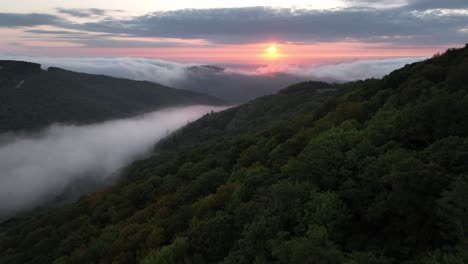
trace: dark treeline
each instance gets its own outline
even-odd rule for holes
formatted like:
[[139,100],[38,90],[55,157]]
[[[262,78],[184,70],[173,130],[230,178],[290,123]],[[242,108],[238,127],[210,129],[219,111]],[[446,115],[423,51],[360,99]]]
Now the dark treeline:
[[295,85],[275,95],[263,98],[227,111],[206,116],[183,129],[157,147],[157,155],[135,163],[125,170],[125,180],[119,185],[83,198],[79,202],[56,209],[42,209],[3,223],[0,228],[0,263],[309,263],[409,263],[468,263],[468,50],[468,46],[462,49],[451,49],[426,61],[408,65],[379,80],[369,80],[339,85],[330,85],[312,82]]

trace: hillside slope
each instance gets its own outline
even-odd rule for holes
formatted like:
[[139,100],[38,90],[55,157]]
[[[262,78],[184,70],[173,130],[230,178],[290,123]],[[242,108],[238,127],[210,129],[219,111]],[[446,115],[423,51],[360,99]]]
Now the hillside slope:
[[360,82],[350,83],[346,85],[339,85],[313,81],[305,82],[293,85],[275,95],[264,96],[256,99],[248,103],[240,105],[219,113],[207,115],[185,127],[158,144],[157,150],[171,150],[203,142],[213,141],[246,133],[254,133],[266,128],[264,127],[278,122],[280,126],[282,122],[294,116],[308,113],[316,109],[323,104],[329,104],[338,96],[364,85],[369,86],[376,81],[371,80],[364,82]]
[[[382,79],[346,84],[341,88],[352,87],[348,93],[329,99],[326,103],[301,111],[301,105],[307,104],[303,89],[307,84],[293,87],[267,99],[280,102],[298,100],[294,107],[285,104],[278,124],[273,116],[257,127],[247,121],[245,129],[227,136],[215,135],[209,140],[197,136],[209,135],[198,131],[202,125],[216,127],[215,123],[225,124],[225,112],[208,116],[179,132],[194,137],[185,143],[192,146],[184,148],[176,142],[169,144],[152,157],[134,164],[124,171],[127,179],[119,185],[83,198],[79,202],[57,209],[41,210],[0,225],[0,263],[344,263],[468,263],[468,164],[468,46],[462,49],[454,49],[426,61],[405,66]],[[264,98],[237,109],[257,109],[253,118],[261,121]],[[315,95],[311,93],[307,98],[312,101]]]
[[44,127],[52,123],[76,123],[81,124],[98,122],[110,119],[122,118],[131,116],[165,107],[198,104],[221,104],[220,100],[209,96],[183,90],[174,89],[153,83],[114,78],[101,75],[95,75],[72,72],[56,68],[50,68],[46,71],[42,71],[39,64],[15,61],[0,61],[0,132],[24,130],[36,130]]

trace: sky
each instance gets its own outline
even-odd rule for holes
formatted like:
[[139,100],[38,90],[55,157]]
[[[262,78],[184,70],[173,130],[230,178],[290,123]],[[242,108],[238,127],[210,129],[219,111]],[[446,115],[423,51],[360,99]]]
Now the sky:
[[270,0],[242,0],[230,1],[208,0],[199,1],[181,0],[162,1],[150,0],[41,0],[3,0],[0,9],[0,33],[3,39],[0,43],[0,54],[16,54],[38,56],[69,57],[130,57],[160,59],[181,62],[192,62],[216,64],[263,65],[279,64],[298,65],[328,64],[366,59],[405,58],[412,57],[427,57],[451,47],[460,47],[468,41],[468,0],[329,0],[300,0],[292,1]]

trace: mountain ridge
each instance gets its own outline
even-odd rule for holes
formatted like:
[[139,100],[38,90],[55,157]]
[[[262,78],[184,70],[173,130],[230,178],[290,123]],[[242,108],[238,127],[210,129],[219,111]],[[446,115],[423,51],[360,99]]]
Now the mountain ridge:
[[129,117],[167,107],[195,104],[205,104],[222,105],[223,101],[214,97],[194,92],[172,88],[162,85],[145,81],[137,81],[100,75],[79,73],[54,67],[42,71],[40,64],[17,61],[0,61],[0,95],[0,132],[17,131],[35,131],[53,123],[64,123],[87,124],[113,119]]

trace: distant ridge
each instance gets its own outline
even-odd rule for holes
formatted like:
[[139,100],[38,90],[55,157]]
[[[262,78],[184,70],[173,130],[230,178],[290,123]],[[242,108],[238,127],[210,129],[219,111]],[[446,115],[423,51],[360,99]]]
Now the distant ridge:
[[99,75],[87,74],[74,72],[51,66],[48,70],[42,70],[40,64],[21,61],[2,60],[0,64],[0,133],[10,131],[28,131],[40,129],[52,123],[72,123],[81,124],[98,122],[110,119],[127,117],[167,107],[200,104],[221,105],[222,101],[214,97],[194,92],[171,88],[163,85],[144,81],[136,81]]

